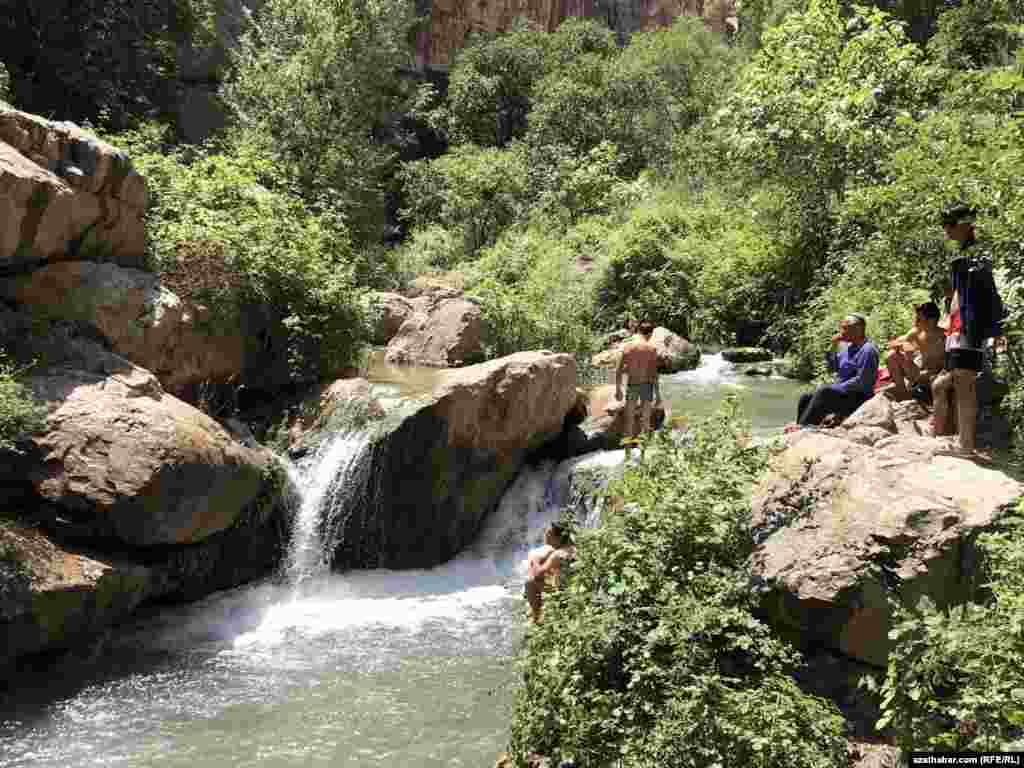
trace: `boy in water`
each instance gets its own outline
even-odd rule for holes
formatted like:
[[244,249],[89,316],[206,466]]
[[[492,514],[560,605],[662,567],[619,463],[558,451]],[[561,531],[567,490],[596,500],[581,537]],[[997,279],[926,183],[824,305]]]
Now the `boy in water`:
[[[547,585],[560,585],[561,564],[572,556],[571,543],[562,525],[553,522],[545,532],[545,544],[530,551],[527,560],[527,578],[525,588],[525,596],[529,605],[529,622],[535,624],[540,623],[542,610],[543,593]],[[557,587],[551,586],[551,590]]]
[[892,389],[886,392],[887,396],[897,401],[910,399],[910,387],[918,383],[930,389],[932,381],[943,370],[945,358],[945,332],[939,325],[940,313],[938,306],[932,301],[915,306],[915,325],[905,334],[892,340],[888,345],[890,352],[886,362],[893,384]]

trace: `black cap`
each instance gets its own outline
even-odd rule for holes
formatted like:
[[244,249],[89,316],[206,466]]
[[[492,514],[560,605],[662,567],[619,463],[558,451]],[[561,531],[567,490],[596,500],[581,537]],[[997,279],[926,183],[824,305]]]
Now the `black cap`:
[[976,215],[976,209],[966,204],[960,203],[956,203],[944,209],[941,213],[940,221],[943,226],[953,226],[963,221],[969,220],[973,220]]

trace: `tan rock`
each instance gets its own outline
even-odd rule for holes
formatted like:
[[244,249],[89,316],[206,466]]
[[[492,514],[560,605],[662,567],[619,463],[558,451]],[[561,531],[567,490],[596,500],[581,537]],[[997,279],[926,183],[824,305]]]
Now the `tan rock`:
[[34,395],[50,408],[45,432],[33,438],[40,460],[28,469],[28,477],[41,497],[63,508],[94,520],[97,529],[106,531],[130,545],[139,547],[197,542],[232,525],[263,488],[263,475],[272,458],[268,452],[246,448],[234,441],[220,425],[196,409],[162,391],[158,381],[148,372],[94,345],[94,363],[88,371],[77,367],[51,367],[28,377]]
[[[662,373],[671,373],[694,368],[698,365],[700,357],[700,348],[667,329],[659,326],[653,331],[651,339],[658,349],[659,369]],[[594,366],[604,368],[616,368],[621,358],[622,348],[634,337],[630,337],[611,348],[594,356],[591,361]]]
[[416,311],[409,315],[387,347],[386,360],[392,363],[412,363],[434,366],[458,366],[478,361],[484,356],[481,344],[482,326],[482,315],[479,305],[462,298],[443,298],[432,305],[428,312]]
[[[847,656],[878,666],[885,664],[890,645],[891,613],[888,598],[898,598],[911,605],[924,595],[943,606],[968,600],[978,588],[974,536],[991,525],[1024,491],[1024,485],[994,468],[941,454],[946,443],[932,438],[902,434],[871,423],[887,420],[886,409],[878,404],[847,430],[803,431],[786,437],[788,447],[773,461],[771,470],[753,496],[753,521],[760,542],[752,558],[752,572],[763,593],[762,606],[770,620]],[[849,438],[868,430],[882,430],[890,435],[867,446]]]
[[74,261],[50,264],[24,276],[0,282],[0,295],[27,307],[34,315],[88,323],[95,327],[106,337],[114,351],[156,374],[165,390],[184,397],[200,384],[238,380],[244,365],[244,341],[240,328],[219,329],[210,324],[206,309],[183,300],[160,284],[158,277],[151,273],[107,263]]
[[402,411],[387,420],[373,437],[353,480],[352,492],[333,513],[340,526],[336,566],[429,567],[448,560],[473,540],[485,516],[495,507],[527,455],[561,433],[565,417],[575,402],[576,368],[572,355],[541,352],[525,352],[445,373],[443,381],[429,397],[409,401]]
[[145,238],[143,219],[146,201],[145,185],[125,154],[70,123],[57,123],[0,105],[0,219],[6,223],[0,236],[0,264],[73,258],[84,253],[128,266],[141,266],[144,258]]
[[369,308],[372,324],[372,340],[374,344],[385,345],[397,334],[402,325],[414,310],[412,303],[405,297],[399,294],[386,292],[373,292],[368,298]]
[[[429,25],[419,32],[416,41],[416,60],[419,67],[447,67],[470,33],[491,34],[507,30],[516,19],[522,18],[547,31],[553,31],[566,19],[571,17],[608,18],[608,8],[591,0],[505,0],[495,3],[470,3],[459,0],[434,0],[431,5]],[[711,28],[723,33],[730,33],[735,22],[735,3],[729,0],[718,3],[700,3],[695,0],[631,0],[616,3],[612,17],[614,30],[624,37],[636,31],[666,26],[682,15],[702,17]]]

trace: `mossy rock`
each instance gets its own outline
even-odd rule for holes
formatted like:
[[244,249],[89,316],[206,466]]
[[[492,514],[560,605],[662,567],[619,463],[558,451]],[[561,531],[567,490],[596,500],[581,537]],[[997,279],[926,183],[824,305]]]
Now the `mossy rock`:
[[771,361],[773,357],[771,351],[758,347],[737,347],[733,348],[726,348],[721,352],[723,359],[731,363],[750,363]]

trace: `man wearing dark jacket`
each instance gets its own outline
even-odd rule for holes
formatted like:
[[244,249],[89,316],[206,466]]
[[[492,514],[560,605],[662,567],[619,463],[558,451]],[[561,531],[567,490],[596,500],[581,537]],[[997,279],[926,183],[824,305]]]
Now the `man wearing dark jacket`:
[[953,292],[947,332],[945,370],[932,383],[934,406],[933,432],[937,435],[947,434],[952,427],[950,415],[951,399],[955,397],[960,450],[966,454],[976,454],[977,376],[984,366],[984,342],[988,338],[1000,335],[1004,308],[995,287],[990,259],[977,244],[973,221],[976,212],[968,206],[958,205],[943,212],[941,222],[947,238],[959,243],[959,254],[950,267]]

